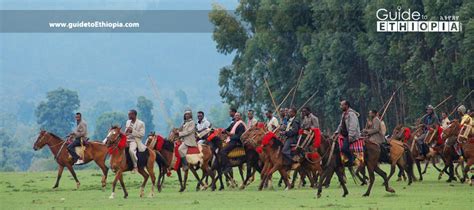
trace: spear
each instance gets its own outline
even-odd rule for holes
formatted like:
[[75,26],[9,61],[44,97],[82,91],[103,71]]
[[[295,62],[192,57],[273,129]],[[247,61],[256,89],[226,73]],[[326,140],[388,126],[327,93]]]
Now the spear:
[[308,99],[298,110],[297,112],[301,112],[300,111],[315,95],[320,91],[318,89],[317,91],[313,93],[314,94],[310,96],[312,97],[308,98]]
[[294,100],[296,93],[298,87],[302,76],[303,75],[304,67],[305,66],[303,66],[300,71],[300,72],[297,82],[295,91],[294,91],[290,105],[291,108],[293,105]]
[[296,92],[296,86],[295,86],[291,89],[290,90],[282,101],[277,107],[278,110],[283,104],[291,93],[291,91],[292,93],[294,89]]
[[462,104],[474,91],[474,90],[471,90],[461,101],[450,113],[448,116],[448,117],[452,115],[453,113],[454,115],[454,113],[458,107],[462,105]]
[[399,86],[392,94],[388,102],[387,102],[385,107],[381,115],[380,116],[380,120],[383,120],[384,115],[385,115],[387,110],[396,94],[398,91],[403,85],[403,84]]
[[172,126],[172,121],[169,117],[165,110],[166,110],[163,102],[160,97],[158,89],[153,79],[152,78],[149,74],[147,74],[153,90],[155,94],[155,96],[159,102],[160,108],[163,114],[163,115],[166,120],[168,124],[168,126]]
[[[451,94],[450,96],[449,96],[442,101],[436,106],[435,106],[433,110],[437,109],[437,108],[443,104],[448,100],[453,97],[452,96]],[[426,116],[428,115],[426,114],[425,113],[422,117],[418,118],[418,120],[417,121],[425,117]]]
[[273,105],[276,110],[275,110],[277,113],[279,117],[279,111],[274,98],[272,93],[270,89],[267,81],[265,77],[264,78],[264,82],[271,98]]

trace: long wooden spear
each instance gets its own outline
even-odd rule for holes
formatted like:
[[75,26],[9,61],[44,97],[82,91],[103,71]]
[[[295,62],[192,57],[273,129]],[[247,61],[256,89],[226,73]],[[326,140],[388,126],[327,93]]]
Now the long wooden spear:
[[303,74],[303,72],[305,68],[304,66],[303,66],[300,71],[300,72],[297,82],[295,91],[294,91],[290,105],[291,108],[293,105],[293,104],[297,90],[300,83],[301,78]]
[[273,105],[276,110],[275,111],[277,112],[278,116],[280,115],[279,113],[279,109],[278,111],[277,106],[274,98],[272,93],[270,89],[267,81],[265,77],[264,78],[264,82],[271,98]]
[[174,126],[172,125],[172,121],[169,117],[167,113],[163,102],[160,97],[158,89],[154,81],[150,75],[148,74],[147,74],[153,90],[157,99],[159,102],[160,108],[163,114],[163,115],[167,122],[168,126]]
[[308,98],[306,102],[299,108],[297,112],[301,112],[300,111],[315,95],[320,91],[318,90],[312,94],[310,98]]
[[458,107],[462,105],[462,104],[474,91],[474,90],[471,90],[460,102],[450,113],[448,116],[448,117],[452,115],[453,113],[454,115],[454,113]]
[[295,90],[296,86],[295,86],[291,89],[290,90],[282,101],[277,107],[279,109],[281,107],[288,97],[293,91],[293,90],[297,91]]
[[[435,106],[433,110],[437,109],[438,107],[445,103],[445,102],[451,98],[452,98],[452,95],[449,96],[442,101],[436,106]],[[428,115],[426,114],[425,113],[422,117],[418,118],[418,120],[417,121],[424,118],[424,117]]]
[[388,102],[387,102],[385,107],[381,115],[380,114],[380,119],[382,122],[384,115],[385,117],[386,112],[392,101],[398,91],[403,85],[403,84],[399,86],[392,94]]

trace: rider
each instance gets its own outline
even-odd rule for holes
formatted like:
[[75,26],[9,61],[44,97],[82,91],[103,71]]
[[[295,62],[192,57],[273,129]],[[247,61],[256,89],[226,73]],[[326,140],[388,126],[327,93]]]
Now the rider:
[[146,146],[142,143],[142,139],[145,134],[145,124],[141,120],[137,119],[137,111],[133,109],[128,112],[128,116],[129,120],[126,121],[126,128],[125,133],[127,137],[127,142],[129,146],[129,153],[131,157],[133,164],[134,169],[133,167],[132,173],[136,173],[138,171],[137,162],[138,158],[136,153],[138,148],[138,151],[142,152],[146,150]]
[[336,137],[339,133],[343,138],[343,145],[340,152],[344,153],[348,160],[347,164],[352,165],[354,160],[354,156],[352,154],[350,150],[350,143],[351,143],[359,139],[360,135],[360,129],[359,122],[358,118],[359,114],[351,108],[350,102],[346,100],[342,100],[340,103],[340,107],[343,112],[341,116],[340,123],[335,133]]
[[296,119],[297,110],[294,108],[290,108],[289,111],[288,115],[290,118],[288,119],[288,123],[286,127],[283,131],[280,132],[280,134],[286,136],[286,140],[282,149],[282,154],[287,158],[296,162],[298,162],[298,159],[293,159],[292,155],[291,154],[291,145],[297,143],[300,126],[298,119]]
[[266,127],[268,131],[274,131],[279,125],[278,119],[277,118],[273,116],[273,111],[271,110],[267,110],[266,114],[267,120]]
[[247,128],[250,128],[254,126],[258,123],[258,121],[254,116],[254,110],[248,110],[247,117],[248,117],[247,120]]
[[369,123],[370,126],[366,129],[363,130],[363,132],[368,138],[370,140],[380,145],[381,144],[386,142],[384,137],[382,134],[381,126],[381,122],[380,118],[377,117],[377,111],[375,110],[370,110],[368,116],[369,116],[369,120],[371,120],[371,123]]
[[182,164],[183,170],[187,170],[188,169],[188,165],[186,160],[186,156],[188,148],[189,147],[195,147],[197,146],[195,133],[196,129],[195,124],[192,119],[192,111],[190,110],[186,110],[184,114],[184,121],[181,127],[176,132],[182,142],[178,149]]
[[229,162],[227,157],[228,153],[234,149],[235,148],[242,146],[241,140],[240,139],[241,135],[245,132],[246,128],[244,123],[241,118],[241,114],[237,111],[234,115],[234,117],[233,121],[230,125],[226,130],[227,134],[228,132],[229,137],[226,141],[227,144],[222,150],[221,156],[222,162],[225,167],[224,168],[224,172],[228,172],[231,170],[231,166]]
[[419,136],[416,140],[418,147],[420,150],[420,155],[415,159],[422,160],[423,160],[426,155],[428,154],[429,150],[428,146],[424,143],[424,141],[430,128],[433,129],[437,126],[439,126],[439,120],[437,116],[434,111],[434,107],[432,105],[428,105],[426,108],[426,113],[424,117],[422,118],[421,122],[423,125],[423,134]]
[[74,141],[70,144],[69,144],[67,148],[72,157],[73,162],[75,162],[75,164],[83,164],[84,162],[78,155],[75,151],[75,147],[80,146],[81,146],[81,140],[87,138],[87,123],[83,120],[82,119],[82,114],[78,112],[75,117],[76,119],[76,125],[77,125],[74,131],[70,133],[71,138],[74,138]]
[[199,111],[198,110],[197,115],[198,120],[196,124],[196,129],[199,140],[198,142],[199,144],[203,144],[207,141],[203,138],[209,134],[211,126],[211,124],[207,119],[203,111]]
[[311,111],[309,107],[303,107],[301,112],[303,120],[302,121],[302,129],[307,130],[315,128],[319,128],[319,120]]

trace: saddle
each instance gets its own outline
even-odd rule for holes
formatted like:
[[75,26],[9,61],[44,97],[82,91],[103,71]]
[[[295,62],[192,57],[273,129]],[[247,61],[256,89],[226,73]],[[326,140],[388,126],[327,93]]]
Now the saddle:
[[[138,150],[136,151],[137,157],[137,167],[140,168],[144,168],[147,164],[149,156],[148,148],[146,148],[146,150],[142,152],[138,151]],[[130,155],[129,151],[129,147],[126,147],[125,150],[126,159],[127,167],[128,170],[132,170],[133,168],[133,162]]]
[[[84,159],[84,153],[88,146],[89,146],[90,142],[89,143],[89,138],[82,138],[82,145],[80,146],[76,146],[75,149],[76,154],[81,158],[79,159]],[[66,142],[66,147],[74,141],[76,139],[69,138]],[[73,157],[69,154],[69,155],[71,158]]]
[[246,155],[245,150],[243,147],[239,147],[235,148],[228,153],[227,157],[230,158],[237,158],[242,157]]
[[[365,138],[359,138],[358,140],[351,142],[350,143],[349,148],[351,153],[353,154],[356,159],[356,161],[358,161],[362,163],[364,162],[364,158],[365,142]],[[341,135],[340,134],[338,138],[339,148],[340,148],[344,147],[343,146],[344,137]],[[341,149],[340,153],[341,159],[343,162],[344,163],[348,161],[348,157],[342,152],[342,149]]]

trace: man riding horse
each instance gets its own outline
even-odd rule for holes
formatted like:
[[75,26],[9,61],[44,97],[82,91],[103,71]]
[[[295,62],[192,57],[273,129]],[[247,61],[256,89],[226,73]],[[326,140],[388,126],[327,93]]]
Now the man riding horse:
[[434,111],[434,107],[432,105],[428,105],[426,108],[426,115],[422,118],[421,122],[424,127],[423,130],[423,134],[421,135],[416,139],[418,147],[420,151],[420,155],[415,159],[421,160],[425,159],[426,155],[429,153],[429,149],[425,142],[424,142],[429,130],[431,129],[435,129],[435,127],[439,126],[439,120],[437,116]]
[[369,140],[370,140],[380,145],[383,143],[386,143],[386,141],[383,135],[382,134],[381,125],[381,121],[377,116],[377,111],[375,110],[371,110],[368,115],[369,117],[370,123],[368,123],[369,126],[365,129],[363,130],[363,134],[367,136]]
[[132,173],[134,173],[138,172],[137,161],[138,160],[136,152],[138,151],[143,152],[146,150],[146,146],[142,143],[142,139],[145,134],[145,126],[144,122],[138,119],[137,118],[137,111],[133,109],[128,112],[128,116],[129,120],[126,121],[126,128],[125,133],[127,137],[127,142],[129,146],[129,151],[128,151],[131,157],[133,164],[134,169],[133,167]]
[[207,119],[203,111],[198,111],[197,114],[198,122],[197,120],[196,126],[196,130],[199,144],[204,144],[207,142],[206,138],[209,134],[211,130],[211,124]]
[[188,170],[188,164],[186,158],[188,147],[195,147],[197,146],[196,139],[196,135],[195,137],[196,132],[195,123],[193,122],[192,115],[192,111],[190,110],[186,110],[184,114],[184,121],[181,127],[177,130],[175,132],[179,137],[179,138],[182,142],[178,149],[181,160],[183,170]]
[[288,113],[290,118],[288,119],[288,123],[286,127],[283,131],[279,131],[281,135],[286,137],[286,140],[282,149],[282,153],[288,160],[297,161],[299,160],[297,159],[293,159],[291,152],[291,146],[297,143],[298,139],[299,132],[300,126],[298,119],[296,119],[296,114],[297,110],[294,108],[290,108]]
[[245,132],[246,129],[245,124],[242,120],[241,115],[239,112],[234,112],[234,110],[231,110],[230,113],[231,117],[233,113],[233,121],[230,125],[226,130],[227,134],[228,132],[229,137],[226,141],[227,145],[223,148],[221,155],[221,159],[224,166],[224,168],[223,172],[227,172],[231,171],[232,168],[227,156],[233,149],[238,147],[242,147],[242,143],[240,139],[241,135]]
[[350,143],[354,142],[360,138],[360,129],[359,122],[358,118],[359,114],[351,108],[349,101],[343,99],[340,103],[340,107],[342,111],[341,119],[337,129],[334,136],[341,135],[343,139],[343,145],[340,151],[346,156],[348,166],[353,165],[354,160],[354,156],[352,154],[350,150]]
[[70,134],[70,138],[74,138],[74,141],[67,146],[67,150],[68,150],[72,157],[73,162],[77,165],[85,163],[83,162],[85,161],[81,159],[77,153],[76,154],[75,147],[77,147],[83,145],[83,141],[87,139],[87,123],[83,120],[82,119],[82,114],[78,112],[75,117],[77,125],[75,130],[71,133]]

